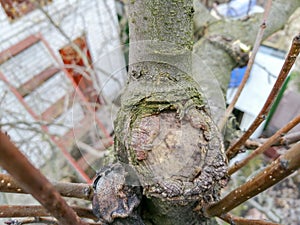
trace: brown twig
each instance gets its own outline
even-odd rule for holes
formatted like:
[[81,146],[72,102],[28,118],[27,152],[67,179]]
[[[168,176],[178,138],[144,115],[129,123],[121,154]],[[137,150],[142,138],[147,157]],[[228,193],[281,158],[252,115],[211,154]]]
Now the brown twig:
[[[25,217],[40,217],[51,216],[51,215],[43,206],[33,205],[27,205],[29,206],[21,205],[0,205],[0,218],[4,218]],[[97,220],[97,218],[93,213],[91,209],[84,208],[80,207],[72,207],[72,209],[76,212],[79,217],[87,218],[95,220]]]
[[[291,132],[293,133],[289,133],[279,138],[280,139],[271,145],[273,146],[288,146],[297,142],[300,141],[300,132]],[[244,146],[249,150],[254,150],[259,147],[263,144],[269,139],[267,138],[260,138],[256,139],[249,139],[245,142]]]
[[[92,185],[81,183],[73,183],[57,182],[51,183],[54,187],[62,196],[67,197],[77,198],[87,200],[92,200],[93,194],[93,190],[91,186]],[[0,192],[15,193],[26,193],[17,183],[13,178],[12,176],[5,174],[0,174]]]
[[300,168],[300,144],[299,142],[290,149],[262,171],[253,178],[244,184],[232,191],[219,201],[207,206],[204,210],[205,214],[209,217],[215,216],[219,216],[223,214],[228,212],[239,205],[244,202],[267,189],[280,181],[285,178],[296,170]]
[[35,217],[33,218],[28,218],[20,220],[15,220],[17,219],[7,221],[6,223],[5,221],[5,224],[10,225],[14,225],[18,224],[19,225],[28,224],[37,223],[42,224],[40,223],[45,224],[58,225],[58,223],[56,219],[52,218]]
[[264,143],[266,142],[266,139],[264,138],[258,138],[260,139],[251,140],[253,139],[248,139],[244,144],[245,148],[248,150],[254,150],[259,147]]
[[34,167],[24,155],[19,151],[15,145],[10,142],[8,137],[0,131],[0,165],[11,174],[14,178],[26,192],[31,194],[35,198],[58,220],[60,224],[65,225],[86,225],[67,204],[65,201],[46,178],[42,175],[40,171]]
[[219,216],[218,217],[226,222],[230,224],[239,225],[281,225],[276,223],[260,220],[255,220],[247,219],[231,215],[231,214],[226,213]]
[[224,116],[220,121],[218,125],[220,130],[223,130],[224,126],[225,126],[226,122],[231,114],[238,99],[250,75],[254,62],[257,53],[261,44],[263,37],[264,31],[266,28],[266,21],[268,17],[271,8],[272,2],[272,0],[268,0],[266,5],[265,6],[262,24],[261,23],[260,28],[257,34],[253,49],[250,56],[245,73],[241,82],[235,94],[233,99],[227,108]]
[[[44,224],[59,225],[56,219],[52,218],[39,217],[36,217],[32,218],[24,218],[16,220],[16,219],[5,222],[5,224],[10,225],[14,225],[19,224],[17,225],[32,224],[36,223],[40,224]],[[90,225],[102,225],[103,223],[98,222],[96,223],[87,223]]]
[[283,127],[280,129],[263,144],[260,146],[240,162],[236,162],[233,166],[228,169],[228,174],[231,175],[247,164],[249,161],[258,155],[262,153],[266,150],[272,146],[272,144],[279,140],[281,136],[289,131],[298,124],[300,123],[300,113],[299,115]]
[[266,102],[265,103],[262,109],[254,121],[248,129],[237,142],[230,147],[229,148],[226,153],[228,158],[230,159],[234,157],[238,152],[240,148],[251,135],[264,120],[266,117],[276,96],[285,80],[296,59],[299,54],[300,50],[300,34],[298,34],[293,40],[292,45],[283,65],[279,75],[274,86],[271,91]]
[[58,182],[54,182],[53,185],[55,188],[61,195],[65,197],[69,197],[78,198],[86,200],[92,200],[93,196],[93,189],[91,185],[82,183],[74,183]]
[[284,136],[279,139],[278,143],[275,144],[279,145],[283,145],[287,146],[296,142],[300,141],[300,132],[295,132],[288,134]]

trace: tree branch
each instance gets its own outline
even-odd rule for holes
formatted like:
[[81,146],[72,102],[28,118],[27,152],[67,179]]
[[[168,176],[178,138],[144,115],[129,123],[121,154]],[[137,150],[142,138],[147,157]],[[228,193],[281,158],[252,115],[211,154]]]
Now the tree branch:
[[239,225],[279,225],[279,224],[266,221],[259,220],[245,219],[240,217],[234,216],[230,214],[226,213],[228,214],[223,214],[219,216],[219,218],[230,224]]
[[251,198],[277,183],[292,173],[296,170],[300,168],[300,163],[299,165],[300,157],[300,143],[297,143],[283,155],[276,160],[253,178],[244,184],[232,191],[228,194],[222,199],[218,202],[207,206],[204,210],[206,215],[210,217],[215,216],[219,216],[229,211]]
[[258,155],[262,153],[266,150],[272,146],[272,144],[279,140],[279,139],[282,135],[286,133],[298,124],[300,123],[300,115],[299,115],[283,127],[277,131],[274,135],[267,140],[264,144],[259,147],[244,159],[242,161],[238,162],[236,162],[233,166],[228,169],[228,174],[231,175],[247,164],[249,161]]
[[[214,21],[208,23],[205,28],[204,35],[194,46],[194,51],[210,69],[218,80],[223,91],[225,94],[230,78],[231,70],[236,66],[236,62],[231,57],[225,50],[213,44],[207,39],[209,36],[216,35],[223,36],[234,40],[238,40],[248,45],[253,45],[257,31],[262,20],[262,14],[255,14],[244,20],[230,20],[230,19]],[[269,17],[269,22],[265,31],[263,39],[265,39],[283,27],[288,19],[292,14],[300,5],[300,0],[292,0],[287,3],[285,0],[276,0],[278,1],[273,1],[271,11]]]
[[248,129],[238,141],[228,149],[226,153],[228,158],[230,159],[234,157],[238,152],[240,148],[251,135],[264,120],[266,117],[269,111],[276,96],[289,73],[289,72],[293,65],[300,51],[300,34],[298,34],[293,40],[292,45],[283,65],[279,75],[263,107],[258,115],[254,121]]
[[[268,201],[268,205],[262,205],[254,198],[250,199],[249,200],[249,204],[251,205],[267,217],[272,221],[279,222],[280,218],[278,214],[274,213],[272,209],[274,208],[273,199],[270,200],[272,201]],[[266,198],[266,196],[265,196],[261,198]]]
[[6,221],[5,224],[10,225],[18,225],[29,224],[36,223],[43,224],[58,225],[57,220],[53,218],[36,217],[32,218],[28,218],[20,220],[13,219],[13,220]]
[[41,203],[61,224],[66,225],[86,225],[67,204],[65,201],[46,178],[42,175],[40,171],[34,167],[22,153],[18,150],[16,146],[11,143],[6,135],[0,132],[0,165],[12,175],[25,191],[29,193]]
[[212,16],[209,11],[203,4],[198,1],[200,0],[195,0],[193,1],[194,9],[195,11],[193,20],[194,28],[194,32],[196,36],[202,36],[205,28],[208,24],[214,22],[218,20]]
[[224,126],[225,126],[226,122],[231,114],[238,99],[241,93],[245,86],[247,81],[250,76],[250,73],[254,64],[254,61],[257,53],[261,44],[263,37],[264,31],[266,28],[266,22],[268,18],[270,10],[272,4],[272,0],[268,0],[265,6],[265,8],[261,25],[256,37],[255,43],[248,62],[247,66],[246,71],[240,84],[233,98],[233,99],[227,108],[225,112],[225,114],[218,125],[220,130],[223,130]]
[[[228,36],[229,35],[234,38],[248,45],[252,45],[254,44],[257,32],[263,17],[263,13],[258,13],[249,16],[245,18],[236,20],[232,19],[219,20],[208,25],[206,33],[210,35],[216,34]],[[300,0],[292,0],[288,1],[282,0],[277,0],[272,2],[272,5],[267,25],[267,29],[265,31],[263,39],[265,39],[275,32],[281,29],[285,26],[287,21],[291,15],[295,12],[300,5]]]
[[[22,205],[0,205],[0,209],[1,215],[0,213],[0,218],[4,218],[25,217],[36,217],[51,216],[51,215],[43,206],[33,205],[28,206]],[[98,219],[93,213],[91,209],[84,208],[80,207],[72,207],[72,209],[76,212],[79,217],[87,218],[95,220],[99,220]]]
[[300,141],[300,132],[292,132],[294,133],[290,133],[280,138],[278,142],[277,141],[276,145],[284,145],[286,146],[294,143]]
[[[293,132],[291,133],[285,134],[285,135],[280,137],[272,146],[288,146],[297,142],[300,141],[300,132]],[[246,141],[244,146],[249,150],[254,150],[259,147],[267,141],[268,141],[269,138],[260,138],[256,139],[249,139]]]
[[[24,218],[16,220],[16,219],[11,220],[4,222],[5,224],[10,225],[16,225],[33,224],[46,224],[55,225],[59,225],[59,224],[55,218],[36,217],[35,217],[33,218]],[[88,225],[104,225],[103,223],[99,222],[93,223],[89,222]]]

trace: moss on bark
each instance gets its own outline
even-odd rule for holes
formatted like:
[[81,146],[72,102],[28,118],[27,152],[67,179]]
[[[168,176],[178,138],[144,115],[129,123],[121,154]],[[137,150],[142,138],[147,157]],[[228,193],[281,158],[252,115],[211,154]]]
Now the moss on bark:
[[145,1],[132,1],[129,5],[130,36],[129,77],[128,83],[122,97],[122,105],[115,123],[115,146],[119,160],[134,167],[142,185],[145,198],[142,204],[144,221],[149,221],[153,224],[210,224],[209,220],[202,215],[201,209],[203,204],[219,199],[220,188],[226,184],[226,161],[221,136],[212,120],[199,84],[194,79],[192,75],[192,59],[191,55],[193,36],[192,24],[193,14],[192,0],[155,1],[147,0]]

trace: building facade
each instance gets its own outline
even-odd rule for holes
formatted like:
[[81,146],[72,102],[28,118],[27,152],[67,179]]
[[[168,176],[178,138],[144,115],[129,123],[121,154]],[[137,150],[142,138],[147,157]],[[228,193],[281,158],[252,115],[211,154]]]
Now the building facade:
[[[120,44],[118,22],[114,0],[66,0],[33,1],[27,0],[1,0],[0,11],[0,127],[35,165],[45,171],[54,179],[59,179],[74,170],[80,179],[89,182],[93,175],[93,171],[89,174],[86,170],[96,159],[104,154],[106,148],[113,144],[110,135],[112,128],[111,116],[104,108],[111,108],[110,104],[119,93],[126,79],[126,71],[124,58]],[[66,174],[60,169],[65,162],[70,168],[66,170]],[[53,160],[50,168],[47,162],[54,158],[58,158],[63,160]],[[92,170],[99,169],[92,166]]]

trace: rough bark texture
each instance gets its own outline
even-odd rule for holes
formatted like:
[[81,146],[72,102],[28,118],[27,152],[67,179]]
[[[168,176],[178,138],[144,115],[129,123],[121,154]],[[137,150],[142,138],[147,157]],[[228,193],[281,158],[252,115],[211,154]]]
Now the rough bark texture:
[[[108,169],[95,185],[95,209],[100,219],[115,224],[162,224],[166,225],[197,224],[216,224],[215,220],[204,218],[202,210],[203,206],[207,203],[218,200],[220,189],[227,181],[227,163],[224,151],[222,136],[216,126],[209,109],[209,101],[205,98],[209,88],[219,89],[215,86],[204,87],[203,77],[214,81],[214,74],[222,85],[222,91],[226,89],[231,69],[240,63],[228,47],[234,40],[239,39],[246,44],[252,44],[261,20],[257,17],[243,21],[218,21],[208,18],[207,23],[202,30],[204,35],[202,39],[194,46],[194,51],[202,60],[201,66],[195,66],[195,60],[192,52],[193,46],[193,34],[192,23],[194,10],[192,0],[130,0],[129,6],[130,47],[128,83],[122,96],[121,107],[115,123],[115,149],[119,161],[133,169],[138,177],[144,196],[141,202],[141,211],[138,210],[139,194],[135,186],[127,183],[123,169]],[[106,192],[107,196],[102,193],[111,186],[117,186],[110,193]],[[284,12],[290,14],[294,9],[289,5]],[[272,32],[282,26],[278,22],[273,28]],[[234,25],[239,27],[235,30],[228,32]],[[299,1],[291,1],[295,8]],[[109,195],[119,204],[111,202]],[[137,216],[140,211],[143,221]],[[113,174],[121,174],[123,178],[118,177]],[[230,44],[225,44],[228,39]],[[251,25],[254,21],[257,25]]]
[[120,163],[116,163],[108,167],[105,167],[98,173],[93,185],[95,192],[93,199],[93,212],[102,222],[116,225],[120,224],[127,225],[142,225],[144,224],[139,214],[139,205],[142,197],[141,192],[141,188],[137,177],[134,171],[130,167]]
[[192,77],[192,59],[191,54],[193,39],[192,21],[193,17],[193,9],[192,0],[175,0],[169,1],[147,0],[145,1],[131,1],[129,8],[130,42],[129,73],[129,81],[122,98],[122,106],[115,124],[115,147],[120,161],[132,165],[136,171],[142,185],[145,198],[143,204],[143,219],[154,224],[207,224],[211,222],[202,217],[200,209],[205,202],[218,200],[220,188],[226,183],[226,161],[221,137],[214,122],[211,118],[199,85]]

